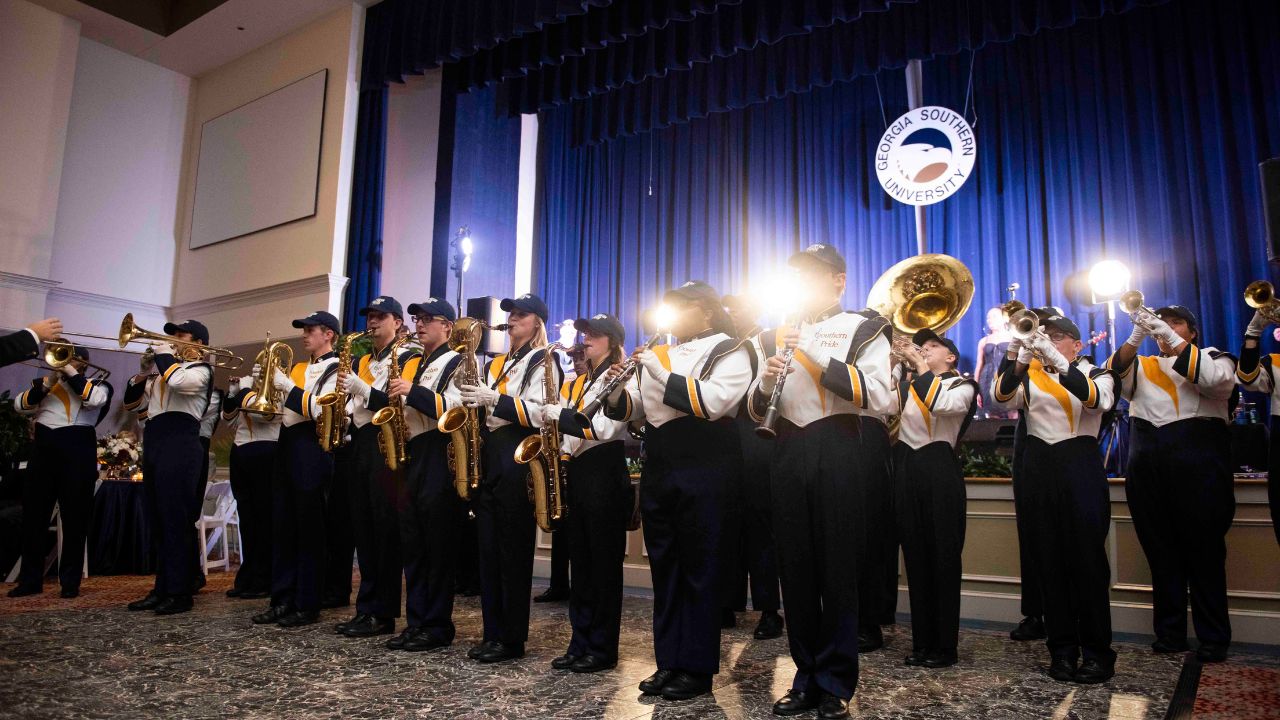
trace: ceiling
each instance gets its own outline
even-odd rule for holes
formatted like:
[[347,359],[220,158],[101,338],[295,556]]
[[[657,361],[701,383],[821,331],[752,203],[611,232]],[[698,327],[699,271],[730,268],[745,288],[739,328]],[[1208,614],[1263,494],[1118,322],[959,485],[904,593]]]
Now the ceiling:
[[82,36],[191,77],[197,77],[293,31],[337,9],[357,4],[369,7],[380,0],[29,0],[35,4],[81,22]]

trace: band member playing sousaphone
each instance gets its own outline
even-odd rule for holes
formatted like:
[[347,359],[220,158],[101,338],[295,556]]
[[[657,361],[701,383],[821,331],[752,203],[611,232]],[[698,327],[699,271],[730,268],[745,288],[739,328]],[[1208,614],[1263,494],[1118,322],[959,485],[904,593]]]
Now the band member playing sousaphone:
[[[469,657],[485,664],[523,657],[528,634],[536,529],[528,469],[516,461],[516,451],[524,439],[537,434],[547,420],[559,421],[560,407],[547,404],[544,394],[547,307],[537,295],[527,294],[501,301],[501,308],[508,313],[508,334],[511,351],[490,361],[480,384],[462,386],[463,403],[487,409],[488,434],[484,439],[482,465],[485,477],[477,492],[471,493],[477,526],[483,622],[483,640],[467,652]],[[562,383],[558,353],[552,364],[556,388]]]
[[712,676],[719,670],[722,543],[733,540],[724,534],[724,515],[729,485],[740,464],[732,416],[753,377],[749,352],[732,334],[733,329],[714,287],[693,280],[665,294],[664,302],[675,307],[671,330],[679,342],[675,346],[640,347],[632,356],[642,368],[625,386],[618,386],[605,409],[609,417],[620,422],[645,419],[646,460],[641,483],[641,509],[654,593],[654,641],[658,671],[638,685],[643,693],[677,701],[710,692]]
[[773,705],[774,714],[789,716],[817,709],[822,718],[844,718],[858,684],[858,571],[854,559],[859,556],[862,488],[869,466],[886,463],[883,457],[871,457],[861,437],[862,414],[891,415],[895,410],[889,375],[889,326],[885,319],[842,310],[840,302],[846,285],[845,260],[831,245],[815,244],[789,258],[806,293],[801,326],[779,330],[780,344],[751,391],[751,413],[767,427],[772,409],[776,414],[772,477],[773,516],[791,656],[797,667],[790,691]]

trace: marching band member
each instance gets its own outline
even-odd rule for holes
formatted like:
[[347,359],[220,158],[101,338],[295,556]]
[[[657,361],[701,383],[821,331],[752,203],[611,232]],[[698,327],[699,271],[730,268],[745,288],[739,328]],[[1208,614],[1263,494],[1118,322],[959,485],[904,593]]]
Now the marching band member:
[[978,385],[954,371],[960,353],[953,342],[929,330],[921,330],[912,337],[912,345],[903,350],[907,364],[898,366],[915,374],[898,382],[898,396],[901,409],[898,440],[893,449],[895,512],[908,577],[912,624],[912,653],[904,660],[907,665],[941,668],[956,664],[961,590],[961,557],[965,533],[966,493],[962,469],[954,450],[976,408]]
[[447,409],[461,405],[461,394],[454,376],[464,357],[450,348],[449,340],[457,314],[446,300],[433,298],[408,306],[424,356],[418,366],[417,377],[390,379],[388,397],[405,397],[409,464],[398,501],[400,542],[405,577],[407,625],[403,633],[387,642],[388,648],[417,652],[450,646],[456,633],[452,618],[457,539],[464,509],[455,489],[448,457],[450,437],[437,429],[437,422]]
[[[373,351],[354,360],[351,374],[339,374],[338,383],[352,398],[352,442],[356,456],[354,472],[349,486],[353,531],[361,578],[357,595],[356,614],[351,620],[334,626],[338,633],[352,638],[394,633],[395,619],[400,616],[402,564],[400,560],[398,515],[395,505],[403,470],[394,473],[387,467],[379,446],[379,428],[371,423],[373,414],[388,404],[386,391],[393,343],[398,339],[404,326],[402,307],[394,297],[380,295],[358,312],[366,318]],[[421,356],[416,349],[400,351],[398,358],[402,377],[413,378]]]
[[39,351],[39,343],[53,340],[59,337],[63,330],[61,321],[57,318],[47,318],[16,332],[0,337],[0,367],[35,358]]
[[13,404],[19,413],[34,418],[35,430],[29,461],[23,482],[22,561],[17,586],[8,592],[10,598],[42,593],[43,587],[45,546],[51,514],[56,502],[62,523],[63,543],[58,567],[62,598],[78,597],[97,472],[97,447],[95,427],[104,415],[112,395],[112,386],[105,381],[85,377],[90,354],[84,347],[74,346],[71,361],[44,377],[33,380],[31,388],[16,397]]
[[556,532],[567,534],[573,572],[569,601],[569,616],[573,631],[566,653],[552,661],[552,668],[587,673],[612,668],[617,664],[623,589],[623,564],[626,542],[626,526],[632,510],[633,498],[625,456],[626,425],[597,412],[586,429],[574,420],[575,413],[601,394],[605,372],[623,360],[625,331],[618,319],[605,313],[575,320],[575,328],[584,335],[586,371],[562,386],[563,405],[559,420],[564,436],[562,450],[568,457],[567,502],[569,509],[563,527]]
[[1087,683],[1102,683],[1114,675],[1115,653],[1112,649],[1109,595],[1110,572],[1105,543],[1110,520],[1109,495],[1097,439],[1103,414],[1115,404],[1115,380],[1109,371],[1095,367],[1078,353],[1083,346],[1078,328],[1070,319],[1054,314],[1041,321],[1044,332],[1038,332],[1028,344],[1012,342],[997,374],[995,398],[1005,409],[1018,409],[1026,419],[1027,435],[1022,448],[1021,471],[1027,474],[1018,512],[1026,512],[1028,538],[1041,575],[1047,644],[1052,660],[1048,675],[1057,680]]
[[[352,444],[348,442],[333,449],[334,470],[326,497],[325,513],[326,543],[324,579],[320,608],[325,609],[349,606],[352,588],[355,545],[352,527],[352,515],[350,499],[350,488],[356,473],[356,452]],[[340,417],[350,417],[352,404],[349,399],[345,409],[340,411]]]
[[[862,498],[858,505],[862,514],[860,537],[861,553],[857,561],[859,622],[858,643],[859,652],[872,652],[885,646],[881,625],[890,625],[896,622],[899,544],[894,520],[893,501],[892,444],[886,415],[872,412],[859,415],[860,428],[859,437],[868,463],[860,486]],[[864,309],[856,313],[873,321],[880,317],[873,309]],[[891,408],[897,412],[896,398]]]
[[666,293],[664,300],[676,310],[672,329],[678,344],[638,350],[631,356],[643,367],[608,400],[608,417],[621,422],[645,420],[646,454],[640,500],[654,593],[654,642],[658,670],[638,686],[643,693],[680,701],[710,692],[712,676],[719,671],[723,544],[734,540],[724,535],[726,502],[741,461],[732,416],[748,387],[753,373],[748,349],[729,334],[734,331],[714,288],[700,281],[691,281]]
[[229,458],[230,485],[236,501],[243,558],[232,587],[225,594],[242,599],[269,598],[272,578],[272,487],[277,459],[277,450],[282,418],[240,412],[257,398],[252,389],[252,377],[232,379],[221,407],[222,419],[234,428],[234,439]]
[[[860,573],[856,565],[865,530],[858,526],[867,485],[888,459],[876,455],[878,444],[862,438],[866,424],[895,411],[889,375],[889,326],[881,317],[842,311],[840,301],[846,285],[846,261],[832,246],[814,243],[788,260],[806,289],[803,327],[780,330],[781,347],[795,348],[789,379],[779,400],[779,417],[772,466],[773,525],[777,543],[783,595],[787,604],[789,647],[797,668],[790,691],[773,705],[775,715],[797,715],[816,708],[820,718],[848,718],[847,704],[856,691],[858,679]],[[750,407],[754,418],[763,418],[784,364],[780,349],[768,361],[760,379],[753,387]]]
[[[1199,329],[1195,316],[1184,306],[1172,305],[1156,310],[1155,316],[1137,323],[1129,340],[1118,349],[1108,364],[1121,378],[1122,394],[1130,400],[1130,450],[1125,490],[1134,525],[1152,571],[1154,652],[1185,652],[1188,587],[1200,661],[1215,662],[1224,660],[1231,638],[1225,577],[1226,535],[1234,518],[1235,505],[1227,406],[1235,389],[1236,359],[1211,347],[1198,347]],[[1138,348],[1148,335],[1156,341],[1160,356],[1138,356]]]
[[1270,438],[1268,476],[1268,496],[1274,534],[1280,543],[1280,384],[1275,376],[1280,367],[1280,354],[1274,353],[1261,355],[1261,337],[1270,322],[1260,313],[1256,311],[1247,328],[1242,346],[1237,378],[1243,387],[1251,391],[1269,394],[1271,411]]
[[[521,440],[535,433],[549,417],[547,407],[553,407],[551,419],[558,419],[558,406],[544,406],[543,373],[543,354],[548,343],[546,332],[547,306],[537,295],[528,294],[502,300],[500,308],[508,314],[510,353],[493,358],[484,371],[485,383],[461,387],[464,404],[486,408],[488,433],[483,446],[484,480],[472,499],[476,520],[483,620],[483,641],[470,649],[467,656],[485,664],[523,657],[528,632],[536,524],[529,495],[528,469],[515,462],[514,453]],[[553,363],[558,375],[561,362]],[[563,379],[558,377],[555,383],[558,388]]]
[[[183,359],[170,343],[155,344],[153,362],[158,374],[152,378],[145,370],[131,378],[125,391],[123,407],[127,410],[145,410],[143,477],[158,556],[158,567],[155,587],[146,597],[129,604],[130,611],[152,610],[161,616],[189,611],[193,606],[192,596],[197,589],[198,565],[192,562],[200,550],[193,527],[201,512],[203,479],[198,476],[203,465],[199,426],[211,399],[213,369],[203,358]],[[178,340],[203,346],[209,345],[208,331],[201,322],[188,320],[180,324],[165,323],[164,332]]]

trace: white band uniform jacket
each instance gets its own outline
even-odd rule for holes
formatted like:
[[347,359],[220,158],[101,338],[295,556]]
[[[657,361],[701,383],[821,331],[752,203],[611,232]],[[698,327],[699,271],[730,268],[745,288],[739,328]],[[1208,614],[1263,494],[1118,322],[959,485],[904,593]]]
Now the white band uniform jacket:
[[289,390],[284,403],[283,426],[289,427],[306,422],[314,421],[320,414],[319,398],[336,389],[337,375],[337,354],[331,352],[313,361],[295,363],[288,374],[296,387]]
[[111,401],[111,387],[107,383],[86,378],[82,373],[69,378],[60,376],[58,382],[49,390],[33,387],[14,398],[14,407],[21,414],[31,416],[35,423],[50,429],[55,429],[72,426],[95,426],[101,416],[101,410]]
[[581,375],[563,384],[561,390],[561,401],[565,407],[561,412],[559,422],[562,431],[562,452],[573,457],[579,456],[591,448],[612,441],[625,438],[627,423],[609,418],[603,411],[597,412],[592,419],[589,427],[581,428],[574,418],[575,413],[598,397],[606,381],[604,376],[610,364],[605,362],[590,373]]
[[[125,410],[138,412],[145,411],[145,418],[152,419],[169,412],[186,413],[199,422],[203,418],[210,402],[213,371],[209,364],[201,361],[193,362],[178,362],[174,355],[163,354],[155,356],[155,364],[159,374],[136,383],[131,378],[126,396]],[[138,392],[139,385],[144,388],[136,399],[130,398]]]
[[[1275,374],[1280,368],[1280,354],[1274,353],[1258,357],[1261,348],[1255,348],[1251,351],[1247,349],[1242,350],[1240,363],[1237,372],[1237,379],[1245,389],[1270,395],[1270,412],[1273,417],[1280,416],[1280,383],[1276,382]],[[1248,357],[1252,351],[1254,357]]]
[[1051,445],[1077,437],[1098,437],[1103,414],[1114,406],[1116,400],[1115,379],[1111,371],[1093,366],[1086,358],[1077,358],[1065,374],[1046,370],[1039,360],[1033,360],[1026,372],[1011,392],[1004,394],[1007,373],[1013,373],[1012,363],[998,374],[994,383],[993,396],[1001,407],[1023,410],[1028,434]]
[[[1138,356],[1120,376],[1120,393],[1130,402],[1129,413],[1131,417],[1145,420],[1158,427],[1180,420],[1200,417],[1220,419],[1225,422],[1228,418],[1228,404],[1236,382],[1236,363],[1232,356],[1212,348],[1200,348],[1188,342],[1176,356]],[[1114,362],[1114,357],[1108,361],[1109,368]]]
[[436,430],[439,418],[450,408],[461,406],[462,402],[458,380],[464,358],[445,344],[436,349],[429,357],[417,364],[421,371],[405,400],[405,419],[410,439],[427,432]]
[[[353,372],[371,387],[368,399],[364,399],[351,395],[350,400],[352,428],[361,428],[371,422],[374,413],[387,405],[387,390],[391,356],[390,345],[372,354],[361,355],[353,364]],[[413,381],[422,355],[415,349],[406,349],[402,347],[398,360],[402,379]]]
[[899,392],[901,407],[898,436],[898,441],[914,449],[919,449],[931,443],[942,441],[954,448],[963,429],[971,414],[977,391],[976,383],[951,371],[938,375],[927,372],[916,377],[909,383],[903,383]]
[[[660,345],[653,348],[663,367],[671,372],[665,383],[657,381],[641,366],[629,381],[617,407],[610,408],[610,418],[621,421],[644,421],[656,428],[676,419],[691,416],[713,421],[733,415],[751,382],[753,373],[748,348],[740,344],[727,351],[720,346],[728,347],[733,340],[725,333],[710,333],[673,346]],[[712,363],[712,372],[708,375],[704,370],[708,363]]]
[[261,441],[278,441],[284,415],[268,416],[246,412],[242,412],[242,408],[249,407],[257,398],[257,393],[250,389],[243,389],[228,398],[222,407],[222,419],[234,428],[234,445],[238,446]]
[[[511,425],[529,428],[541,428],[545,394],[543,385],[545,348],[533,349],[520,348],[514,355],[506,354],[495,357],[488,365],[485,375],[488,385],[499,393],[497,404],[487,416],[487,427],[492,431]],[[560,358],[557,352],[552,364],[557,375],[553,385],[558,389],[562,383]]]

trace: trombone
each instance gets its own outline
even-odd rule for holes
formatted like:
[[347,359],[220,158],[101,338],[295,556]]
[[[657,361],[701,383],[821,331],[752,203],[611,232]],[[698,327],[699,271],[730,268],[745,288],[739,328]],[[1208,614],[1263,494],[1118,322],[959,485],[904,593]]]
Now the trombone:
[[[20,364],[46,371],[57,371],[69,364],[74,358],[73,345],[62,338],[57,338],[46,343],[45,351],[41,361],[24,361]],[[106,368],[85,360],[86,366],[94,370],[91,378],[97,381],[104,381],[112,374]]]
[[[206,346],[198,342],[183,340],[176,337],[146,330],[136,325],[131,313],[127,313],[122,320],[118,334],[114,336],[67,332],[63,334],[74,337],[113,340],[117,341],[122,352],[145,354],[159,344],[174,345],[179,356],[184,362],[195,362],[208,355],[216,358],[209,363],[215,367],[227,369],[237,369],[243,362],[243,358],[237,356],[228,348]],[[63,338],[46,343],[46,347],[64,347],[68,355],[72,349],[72,344]],[[148,351],[129,350],[125,347],[131,343],[142,343],[148,345]]]

